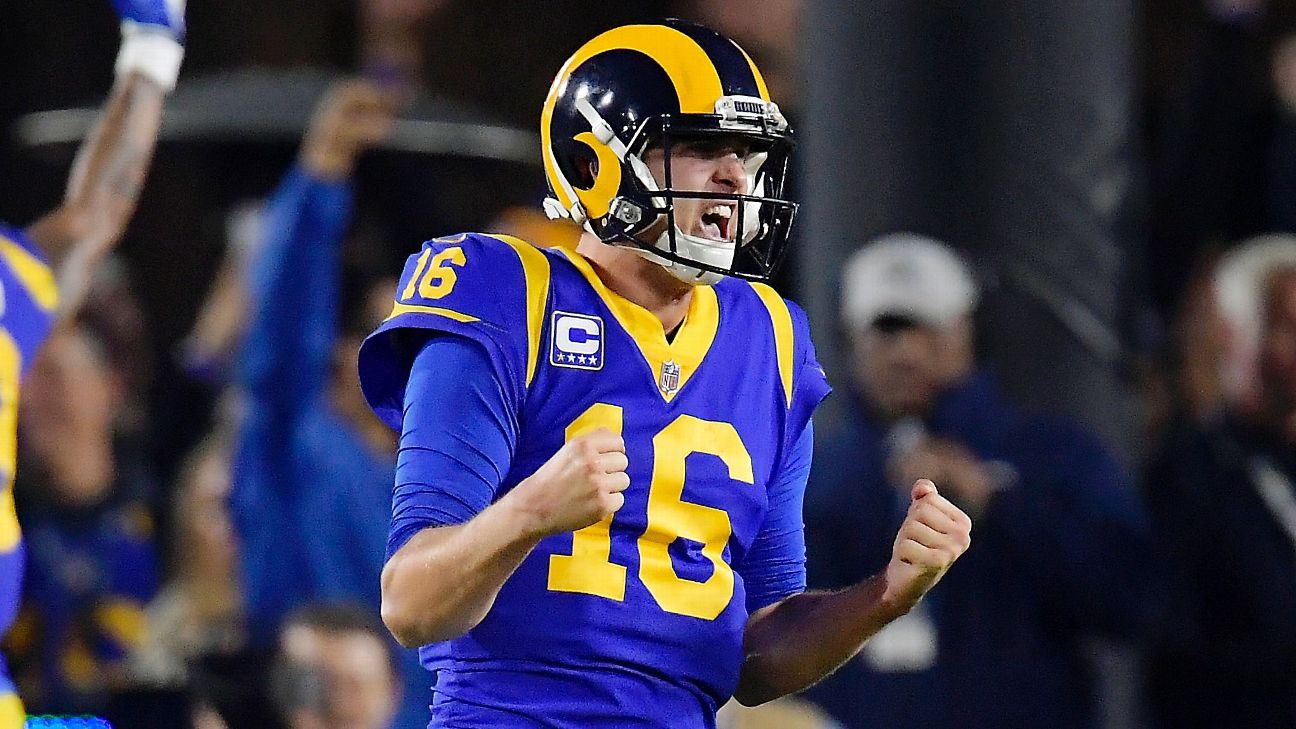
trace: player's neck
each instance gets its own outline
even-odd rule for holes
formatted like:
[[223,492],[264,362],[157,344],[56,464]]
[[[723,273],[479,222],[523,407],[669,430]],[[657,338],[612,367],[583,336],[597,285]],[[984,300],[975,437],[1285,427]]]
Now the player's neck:
[[660,266],[649,261],[627,248],[605,244],[588,233],[584,233],[577,247],[577,252],[591,262],[596,273],[607,287],[622,297],[648,310],[660,320],[665,332],[673,332],[682,322],[691,303],[693,287],[677,279]]

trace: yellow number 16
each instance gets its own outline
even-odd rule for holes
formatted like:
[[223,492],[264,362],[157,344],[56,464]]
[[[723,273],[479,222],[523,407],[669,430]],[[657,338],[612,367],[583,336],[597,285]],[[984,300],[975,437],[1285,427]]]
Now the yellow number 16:
[[[711,620],[720,614],[732,599],[734,588],[733,569],[723,560],[723,551],[733,531],[729,516],[722,510],[682,500],[688,456],[697,452],[716,456],[726,465],[730,479],[754,485],[751,457],[733,425],[681,415],[653,437],[654,461],[647,506],[647,530],[638,538],[639,578],[661,608],[668,612]],[[573,533],[572,554],[550,556],[548,583],[549,590],[591,594],[619,601],[624,600],[627,567],[610,562],[612,517]],[[668,549],[680,536],[703,544],[701,552],[715,568],[709,578],[702,582],[681,578],[676,572]],[[623,425],[623,409],[618,406],[596,402],[565,430],[567,441],[601,426],[619,434]]]
[[408,301],[416,291],[423,299],[439,299],[449,294],[457,282],[457,273],[452,266],[466,266],[466,257],[462,247],[454,246],[433,254],[433,248],[424,249],[416,264],[416,268],[401,296],[401,300]]

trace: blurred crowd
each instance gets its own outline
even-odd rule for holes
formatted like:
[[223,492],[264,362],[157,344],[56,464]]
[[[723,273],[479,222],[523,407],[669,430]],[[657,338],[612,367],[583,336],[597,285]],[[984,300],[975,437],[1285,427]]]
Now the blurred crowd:
[[[30,712],[102,714],[123,727],[358,729],[425,726],[432,679],[377,621],[378,585],[389,520],[396,437],[372,416],[360,392],[354,364],[360,340],[388,314],[398,263],[424,239],[466,228],[512,233],[541,245],[568,245],[578,233],[539,214],[543,176],[532,166],[401,152],[391,143],[419,98],[457,98],[473,118],[529,128],[558,61],[595,31],[640,18],[680,14],[732,35],[758,59],[776,99],[795,96],[798,61],[797,0],[668,2],[607,6],[574,0],[551,3],[553,34],[496,0],[338,0],[320,3],[193,3],[187,78],[219,70],[319,66],[337,75],[292,138],[164,144],[122,255],[99,271],[81,315],[49,339],[23,387],[16,497],[28,549],[23,606],[3,648]],[[916,610],[887,628],[835,675],[802,696],[759,711],[725,710],[725,727],[1296,727],[1296,27],[1283,3],[1260,0],[1163,0],[1143,5],[1145,197],[1143,304],[1136,371],[1140,444],[1111,443],[1067,412],[1039,412],[1017,405],[984,360],[1014,356],[978,348],[979,261],[957,246],[915,229],[849,243],[858,249],[838,272],[837,331],[817,331],[820,349],[839,346],[833,408],[822,418],[805,510],[810,588],[839,589],[884,566],[914,478],[928,477],[974,518],[974,548]],[[7,66],[0,120],[96,96],[100,75],[73,79],[65,47],[38,33]],[[24,174],[0,183],[0,217],[20,223],[65,169],[58,145],[30,151],[6,141],[0,160]],[[72,23],[82,4],[62,1],[26,10],[12,32],[63,22],[87,32],[86,64],[116,40],[109,19]],[[1126,661],[1103,662],[1104,645],[1118,645]],[[795,300],[794,276],[779,284]]]

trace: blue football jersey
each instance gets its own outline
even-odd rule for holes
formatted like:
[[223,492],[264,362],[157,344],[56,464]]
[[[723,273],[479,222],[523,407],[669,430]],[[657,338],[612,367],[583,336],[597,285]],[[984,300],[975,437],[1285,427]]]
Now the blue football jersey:
[[378,414],[398,428],[410,357],[399,332],[410,329],[449,332],[476,340],[500,365],[519,404],[517,447],[496,498],[536,471],[570,438],[603,426],[625,438],[630,484],[623,507],[609,519],[576,532],[544,538],[503,586],[490,612],[478,626],[458,639],[420,649],[425,665],[438,673],[435,702],[455,707],[438,715],[438,726],[474,726],[474,705],[519,717],[518,726],[708,727],[737,684],[748,608],[744,583],[745,558],[767,515],[767,489],[829,388],[815,357],[804,314],[766,286],[735,279],[695,288],[686,318],[669,342],[656,315],[608,290],[586,259],[573,251],[538,248],[509,237],[469,234],[431,241],[406,264],[391,317],[366,343],[361,356],[361,381]]
[[[7,632],[18,610],[23,569],[23,554],[20,528],[14,506],[13,487],[16,463],[18,400],[21,380],[51,328],[58,303],[58,297],[53,274],[39,251],[20,231],[0,225],[0,480],[0,636]],[[0,661],[0,722],[12,715],[22,716],[16,699],[4,696],[13,689]]]

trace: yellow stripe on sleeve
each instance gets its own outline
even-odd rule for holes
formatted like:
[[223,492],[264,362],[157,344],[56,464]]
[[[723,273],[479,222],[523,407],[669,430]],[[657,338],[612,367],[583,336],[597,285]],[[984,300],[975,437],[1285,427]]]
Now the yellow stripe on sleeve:
[[468,323],[479,321],[479,318],[442,307],[437,307],[396,302],[391,312],[384,321],[390,320],[401,314],[408,313],[422,313],[440,316],[461,322]]
[[523,269],[526,287],[527,324],[528,334],[527,364],[525,384],[530,387],[537,366],[541,335],[549,295],[550,279],[550,264],[548,258],[536,247],[516,237],[505,235],[491,235],[495,238],[509,245],[518,256]]
[[786,303],[779,294],[766,284],[752,283],[753,288],[760,298],[771,318],[777,353],[778,367],[787,405],[791,406],[793,390],[793,362],[794,338],[790,312]]
[[17,243],[0,235],[0,256],[27,290],[37,305],[43,310],[52,312],[58,308],[58,293],[54,275],[48,266],[33,254]]

